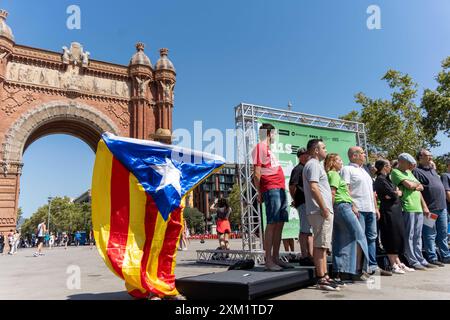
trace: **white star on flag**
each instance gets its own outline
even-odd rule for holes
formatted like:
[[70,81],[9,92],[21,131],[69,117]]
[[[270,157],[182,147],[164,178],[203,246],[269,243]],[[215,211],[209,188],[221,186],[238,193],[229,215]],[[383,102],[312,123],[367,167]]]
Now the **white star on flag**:
[[182,175],[180,170],[174,166],[173,162],[168,158],[166,158],[166,164],[162,165],[154,165],[150,166],[162,177],[160,184],[156,189],[156,192],[164,188],[169,185],[172,185],[173,187],[178,193],[181,198],[181,187],[180,180]]

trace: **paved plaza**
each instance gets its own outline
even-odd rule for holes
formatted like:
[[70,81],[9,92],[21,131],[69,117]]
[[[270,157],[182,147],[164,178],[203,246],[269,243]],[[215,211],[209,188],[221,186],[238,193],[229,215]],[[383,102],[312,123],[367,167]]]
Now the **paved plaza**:
[[[88,245],[85,247],[55,248],[51,250],[45,250],[45,256],[36,258],[32,256],[35,249],[22,249],[14,256],[0,256],[0,299],[25,299],[90,300],[105,299],[122,300],[131,299],[125,291],[123,282],[108,270],[95,248],[91,250]],[[279,300],[348,299],[385,299],[389,300],[398,299],[450,299],[450,264],[445,267],[428,271],[419,271],[409,274],[378,278],[370,286],[360,283],[351,285],[339,292],[323,292],[310,287],[267,298]],[[196,263],[196,249],[215,249],[218,245],[216,240],[208,240],[202,245],[198,239],[190,242],[188,251],[178,251],[176,274],[177,278],[215,272],[225,271],[228,267],[208,265],[200,265]],[[70,289],[70,285],[75,285],[71,277],[79,269],[81,277],[79,289],[75,288]],[[241,240],[232,240],[232,248],[241,249]]]

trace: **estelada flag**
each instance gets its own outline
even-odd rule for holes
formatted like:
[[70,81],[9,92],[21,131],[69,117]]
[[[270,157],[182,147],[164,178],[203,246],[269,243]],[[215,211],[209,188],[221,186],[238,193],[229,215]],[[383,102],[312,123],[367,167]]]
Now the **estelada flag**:
[[174,270],[176,262],[176,255],[183,224],[184,196],[203,180],[223,166],[226,161],[221,157],[152,141],[118,137],[105,132],[98,144],[92,183],[92,218],[95,241],[100,254],[111,271],[124,280],[128,291],[132,296],[144,298],[151,293],[160,296],[174,296],[178,294],[175,284]]

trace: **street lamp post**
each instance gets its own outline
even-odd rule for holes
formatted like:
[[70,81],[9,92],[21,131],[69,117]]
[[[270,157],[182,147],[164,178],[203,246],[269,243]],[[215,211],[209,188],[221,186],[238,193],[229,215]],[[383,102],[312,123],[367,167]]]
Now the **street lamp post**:
[[49,206],[48,213],[48,232],[50,235],[50,215],[51,203],[53,199],[53,197],[48,197]]

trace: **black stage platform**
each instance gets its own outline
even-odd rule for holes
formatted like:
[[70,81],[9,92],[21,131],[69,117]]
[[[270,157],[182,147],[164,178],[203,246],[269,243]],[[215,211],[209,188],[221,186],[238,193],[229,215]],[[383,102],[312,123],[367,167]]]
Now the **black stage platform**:
[[250,270],[231,270],[223,272],[213,273],[192,277],[181,278],[176,280],[176,286],[180,293],[184,295],[189,299],[201,300],[231,299],[236,300],[249,300],[279,293],[284,291],[306,287],[314,283],[314,267],[296,267],[293,269],[288,269],[278,272],[272,272],[264,271],[264,267],[256,267]]

